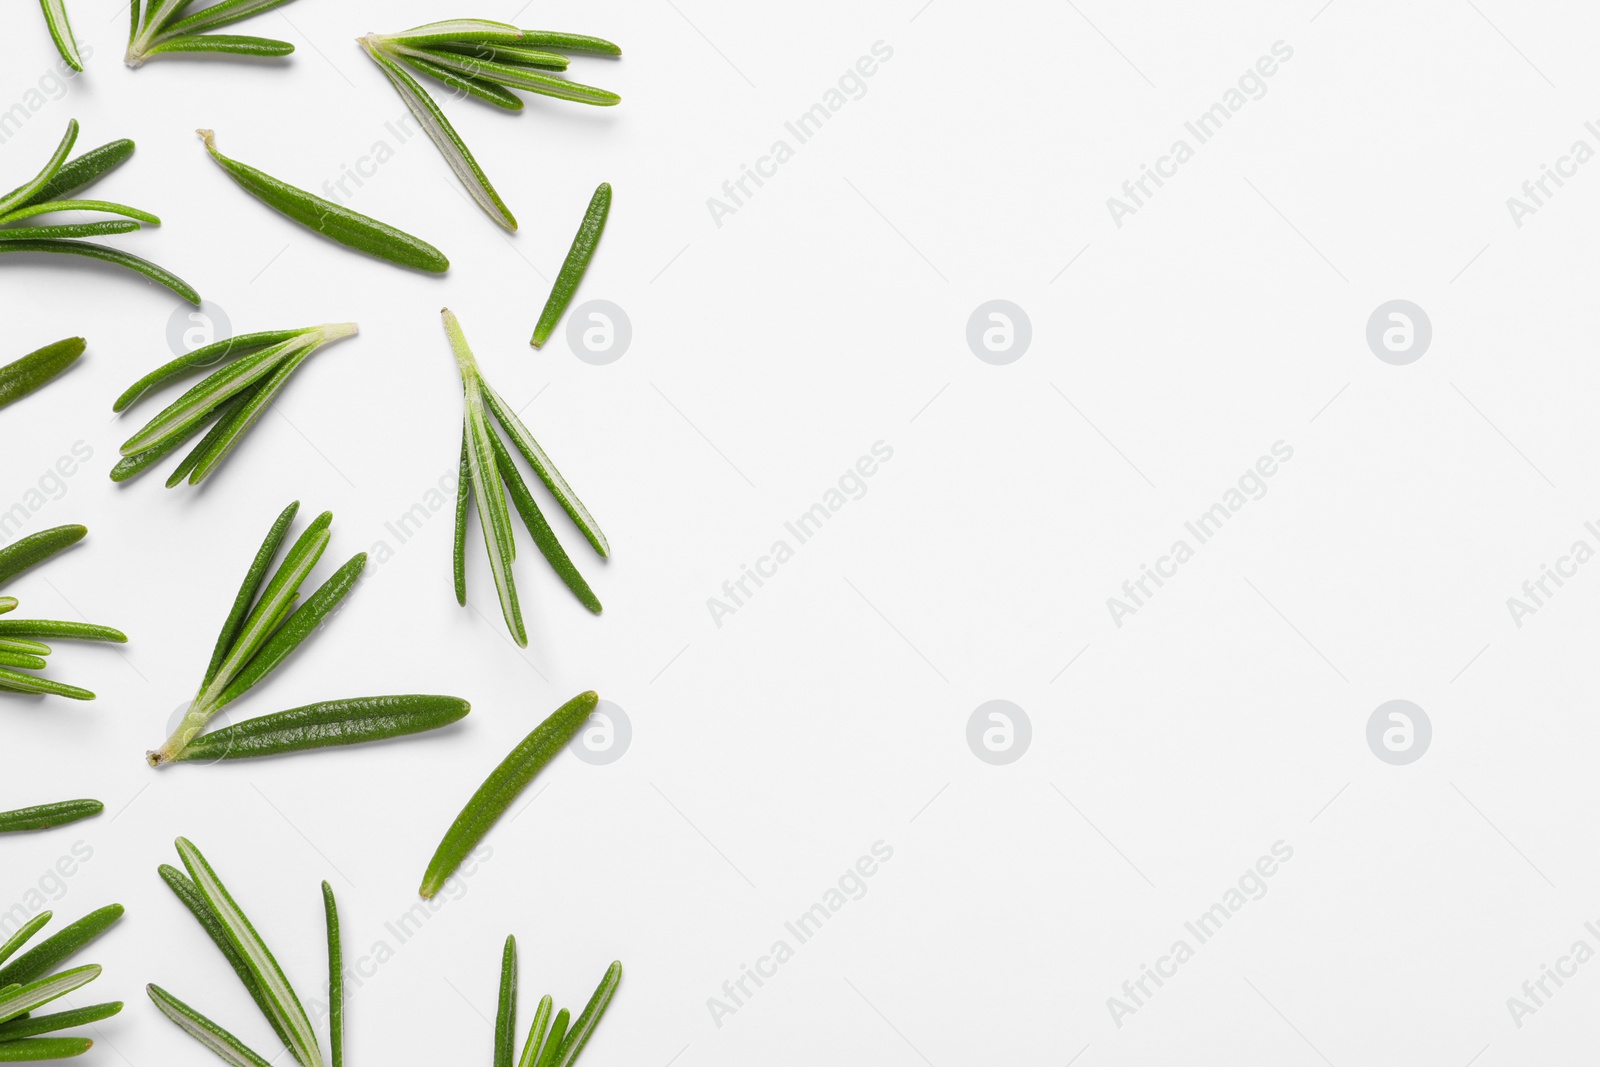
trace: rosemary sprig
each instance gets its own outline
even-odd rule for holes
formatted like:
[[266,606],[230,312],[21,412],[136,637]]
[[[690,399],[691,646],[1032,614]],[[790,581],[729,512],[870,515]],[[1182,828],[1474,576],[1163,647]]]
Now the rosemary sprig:
[[[62,199],[86,186],[124,162],[134,151],[134,142],[125,139],[103,145],[68,162],[67,157],[76,141],[79,128],[76,119],[69,121],[65,135],[48,162],[34,178],[0,197],[0,253],[37,252],[86,256],[125,267],[162,284],[193,304],[200,304],[199,294],[180,278],[153,263],[116,248],[84,241],[82,237],[135,231],[143,224],[159,224],[159,218],[145,211],[108,202]],[[124,216],[127,221],[63,225],[17,225],[45,213],[93,210]]]
[[[33,639],[44,638],[125,643],[128,637],[120,631],[100,625],[65,621],[0,618],[0,692],[52,695],[81,700],[94,700],[95,694],[87,690],[23,672],[44,669],[51,647]],[[46,561],[82,539],[88,530],[80,525],[67,525],[49,529],[23,538],[0,551],[0,584]],[[0,596],[0,615],[10,614],[19,605],[16,597]]]
[[82,1037],[42,1037],[101,1021],[121,1012],[122,1002],[104,1003],[41,1016],[31,1012],[90,983],[101,975],[101,967],[90,965],[57,972],[56,968],[116,923],[123,913],[121,905],[111,905],[87,916],[13,960],[13,956],[53,918],[48,910],[24,924],[10,939],[0,943],[0,964],[12,961],[0,969],[0,1063],[41,1061],[74,1057],[89,1051],[94,1042]]
[[504,617],[515,641],[525,648],[527,641],[512,571],[516,547],[506,502],[507,492],[545,558],[569,588],[593,613],[600,614],[601,604],[557,540],[535,502],[502,440],[488,421],[491,414],[601,557],[608,555],[608,544],[589,512],[517,416],[483,378],[456,316],[446,308],[442,316],[462,380],[465,409],[463,436],[463,476],[458,494],[453,566],[458,602],[465,605],[464,548],[468,496],[477,502],[485,542]]
[[[160,868],[161,875],[223,953],[280,1039],[301,1067],[324,1067],[325,1063],[317,1035],[292,984],[253,925],[199,850],[184,837],[175,842],[188,876],[166,865]],[[153,983],[146,990],[159,1010],[186,1032],[230,1064],[258,1067],[269,1062],[227,1031]],[[342,1067],[343,1027],[342,978],[338,972],[330,972],[330,989],[339,1000],[332,1029],[336,1067]],[[339,960],[337,914],[331,887],[322,883],[328,927],[330,965]]]
[[40,0],[49,33],[63,60],[75,71],[83,71],[82,60],[70,24],[63,0]]
[[131,25],[125,64],[136,68],[148,59],[161,54],[187,52],[207,52],[267,58],[287,56],[295,50],[291,43],[267,38],[207,32],[280,6],[290,0],[222,0],[185,16],[193,0],[131,0]]
[[112,406],[119,413],[153,390],[184,377],[194,369],[233,359],[184,393],[121,446],[122,457],[111,471],[111,480],[121,482],[144,472],[206,429],[212,427],[166,481],[169,488],[187,479],[192,486],[200,483],[216,469],[281,392],[297,369],[321,348],[359,332],[354,322],[242,335],[205,346],[155,369],[124,392]]
[[499,225],[510,232],[518,229],[515,219],[443,112],[406,68],[446,86],[457,94],[466,93],[509,112],[522,110],[523,102],[512,89],[599,106],[610,106],[621,102],[617,94],[556,76],[569,65],[561,51],[608,57],[620,57],[621,48],[603,39],[572,34],[520,29],[505,23],[474,19],[457,19],[433,23],[392,34],[369,33],[357,42],[387,77],[474,200]]
[[515,1034],[518,976],[516,938],[508,935],[502,951],[502,965],[495,1031],[494,1067],[572,1067],[609,1005],[620,983],[622,972],[620,961],[612,961],[577,1021],[569,1027],[570,1011],[562,1008],[551,1025],[552,997],[548,994],[541,998],[520,1058],[515,1056]]

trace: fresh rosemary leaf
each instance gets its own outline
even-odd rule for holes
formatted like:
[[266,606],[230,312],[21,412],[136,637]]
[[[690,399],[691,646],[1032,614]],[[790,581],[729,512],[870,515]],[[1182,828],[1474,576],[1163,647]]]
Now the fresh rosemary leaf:
[[592,613],[601,614],[602,605],[559,542],[529,491],[500,437],[491,430],[490,437],[495,449],[497,467],[508,490],[512,501],[540,551],[565,584]]
[[395,54],[408,58],[421,57],[455,69],[476,78],[557,98],[600,106],[611,106],[620,102],[620,96],[608,91],[559,78],[535,70],[485,59],[469,59],[441,51],[426,51],[402,42],[391,42]]
[[[50,384],[76,362],[88,343],[82,338],[67,338],[31,352],[15,362],[0,366],[0,408],[10,405]],[[0,235],[5,234],[5,230],[0,230]]]
[[525,30],[520,44],[530,48],[545,48],[604,57],[620,57],[622,52],[619,46],[609,41],[597,37],[551,31]]
[[[127,160],[135,151],[135,142],[124,138],[99,146],[69,161],[56,172],[53,177],[31,195],[18,202],[18,208],[60,199],[89,185]],[[20,187],[5,198],[21,191]]]
[[0,199],[0,218],[18,208],[24,206],[50,182],[62,169],[78,135],[79,127],[76,119],[69,119],[67,128],[56,149],[41,171],[31,180]]
[[140,227],[139,222],[128,219],[120,219],[81,223],[37,226],[8,230],[0,229],[0,240],[17,240],[72,239],[96,236],[108,236],[137,231]]
[[0,1063],[19,1062],[35,1062],[71,1058],[86,1054],[93,1046],[93,1041],[85,1038],[39,1038],[0,1042]]
[[0,667],[0,689],[12,692],[42,695],[51,695],[86,701],[95,699],[95,693],[81,688],[26,674],[6,668]]
[[202,689],[210,685],[238,636],[267,576],[268,571],[299,509],[299,501],[294,501],[283,510],[274,522],[253,560],[220,633],[202,683]]
[[540,1000],[520,1057],[518,1061],[518,1067],[535,1067],[551,1017],[553,1006],[552,996],[546,994]]
[[215,429],[197,448],[189,479],[191,485],[198,484],[214,471],[283,390],[289,379],[302,364],[319,350],[321,346],[307,346],[281,360],[265,382],[248,390],[250,395],[219,421]]
[[64,639],[126,643],[128,639],[122,632],[113,628],[99,625],[66,621],[42,620],[12,620],[0,619],[0,638],[24,638],[51,637]]
[[0,813],[0,833],[35,831],[65,825],[101,814],[105,806],[97,800],[86,799],[51,803]]
[[40,0],[51,37],[64,61],[74,70],[79,72],[83,70],[81,56],[73,34],[63,0]]
[[237,184],[268,206],[296,222],[338,243],[395,264],[431,273],[442,273],[448,269],[448,259],[434,246],[398,229],[288,184],[259,170],[226,157],[216,149],[212,130],[199,130],[208,152]]
[[[239,21],[290,2],[290,0],[223,0],[177,20],[166,25],[164,32],[174,34],[190,34],[205,30],[213,29]],[[182,14],[181,10],[174,14]]]
[[384,39],[416,45],[430,45],[448,43],[516,43],[522,41],[525,32],[511,24],[479,19],[456,19],[430,23],[396,34],[384,35]]
[[445,158],[447,163],[474,200],[502,228],[514,232],[517,228],[516,220],[453,127],[431,97],[385,48],[377,35],[369,34],[358,42],[389,79],[415,118]]
[[165,364],[148,374],[126,390],[113,405],[113,411],[119,413],[135,403],[149,392],[179,377],[194,369],[213,365],[228,357],[279,344],[313,331],[318,327],[306,327],[292,330],[266,331],[241,335],[211,343]]
[[539,348],[544,344],[567,309],[588,267],[605,226],[612,200],[612,187],[603,181],[596,189],[534,330],[531,341],[532,347]]
[[458,721],[468,713],[470,705],[459,698],[436,696],[384,696],[324,702],[252,719],[196,737],[178,757],[179,761],[193,760],[206,761],[247,759],[378,741],[434,730]]
[[288,1032],[273,1014],[267,1002],[267,994],[243,955],[228,938],[226,928],[195,885],[184,873],[169,865],[163,864],[158,867],[158,874],[194,917],[226,959],[262,1013],[286,1047],[291,1044]]
[[336,901],[331,885],[326,881],[322,881],[328,948],[329,978],[330,1067],[343,1067],[344,1031],[344,995],[341,936]]
[[458,491],[455,512],[453,558],[453,574],[456,597],[460,606],[466,606],[465,561],[467,510],[471,500],[470,463],[468,449],[468,436],[464,421],[461,449],[457,475]]
[[449,43],[427,47],[428,52],[440,51],[459,54],[516,66],[523,66],[546,70],[563,71],[569,67],[569,59],[555,52],[544,51],[519,44]]
[[0,666],[16,669],[35,670],[43,670],[47,665],[45,659],[36,655],[25,653],[17,653],[0,650]]
[[[270,385],[270,379],[246,388],[215,409],[206,419],[195,424],[196,431],[205,426],[208,421],[212,423],[205,435],[170,474],[165,484],[170,489],[188,479],[195,468],[219,443],[232,428],[231,418],[241,409],[248,405]],[[186,442],[190,435],[186,434],[181,441]]]
[[600,556],[609,557],[609,544],[594,518],[514,411],[488,383],[484,381],[484,398],[489,409],[499,423],[508,433],[517,448]]
[[79,240],[36,239],[0,241],[0,253],[23,253],[32,252],[76,255],[99,260],[127,268],[163,285],[196,306],[202,302],[199,295],[187,282],[154,263],[118,249]]
[[599,695],[589,690],[564,704],[543,721],[514,748],[481,785],[446,832],[426,870],[420,889],[421,897],[432,899],[515,799],[576,734],[597,705]]
[[40,215],[71,211],[99,211],[123,216],[150,224],[160,224],[160,219],[154,214],[114,202],[94,200],[66,199],[31,203],[0,218],[0,223],[8,223]]
[[265,58],[275,58],[290,55],[296,50],[292,43],[280,40],[240,35],[208,34],[165,36],[160,43],[151,47],[145,54],[146,58],[160,54],[175,53],[217,53]]
[[559,1054],[566,1035],[570,1017],[568,1009],[563,1008],[555,1016],[537,1062],[537,1067],[552,1067]]
[[[15,638],[0,638],[0,650],[45,657],[52,653],[50,646],[41,643]],[[14,598],[0,598],[0,607],[8,611],[13,609],[5,606],[8,601],[13,608],[17,603]]]
[[323,1067],[324,1062],[311,1024],[298,998],[272,954],[198,849],[186,839],[180,837],[175,843],[191,878],[222,924],[229,940],[245,959],[266,993],[269,1007],[288,1033],[290,1050],[305,1067]]
[[125,908],[119,904],[112,904],[96,910],[62,929],[12,961],[0,970],[0,987],[16,983],[26,985],[42,979],[62,963],[100,936],[122,917]]
[[[18,602],[14,597],[0,596],[0,614],[4,614],[14,610],[18,606]],[[6,647],[5,642],[0,642],[0,650]]]
[[117,1015],[124,1006],[122,1002],[111,1002],[42,1016],[32,1016],[16,1019],[0,1025],[0,1042],[11,1042],[85,1025],[89,1025]]
[[87,533],[87,527],[80,525],[64,525],[45,530],[25,537],[0,550],[0,583],[4,583],[19,574],[42,563],[80,541]]
[[215,372],[187,391],[153,419],[140,431],[123,444],[120,451],[125,457],[157,446],[170,437],[180,434],[236,393],[270,374],[277,364],[308,344],[304,337],[296,337],[242,357]]
[[187,1033],[209,1049],[225,1062],[236,1067],[272,1067],[267,1061],[251,1050],[231,1034],[153,983],[146,986],[147,993],[160,1011]]
[[520,97],[497,84],[465,75],[450,66],[417,56],[407,56],[406,61],[415,70],[451,88],[476,97],[505,110],[518,111],[524,109],[524,103]]
[[[120,457],[110,472],[111,481],[119,483],[127,481],[143,473],[186,444],[224,416],[252,392],[247,388],[206,414],[204,418],[194,421],[188,429],[153,448],[128,456]],[[187,476],[188,471],[184,469],[183,476]]]
[[622,972],[620,961],[612,961],[583,1011],[572,1025],[561,1043],[560,1050],[554,1062],[554,1067],[570,1067],[576,1060],[604,1014],[620,983]]
[[517,987],[517,954],[514,936],[508,936],[504,944],[497,1014],[495,1024],[494,1067],[512,1067],[515,1054],[515,1038]]

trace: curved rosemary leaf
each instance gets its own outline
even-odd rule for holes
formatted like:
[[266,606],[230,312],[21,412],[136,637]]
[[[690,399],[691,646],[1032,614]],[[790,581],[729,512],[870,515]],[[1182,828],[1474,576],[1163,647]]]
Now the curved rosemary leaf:
[[331,885],[326,881],[322,881],[322,890],[324,901],[329,967],[330,1067],[343,1067],[344,1031],[344,1000],[342,950],[339,921],[335,897]]
[[538,507],[499,436],[491,431],[490,436],[495,449],[497,467],[505,483],[512,501],[540,551],[565,584],[592,613],[601,614],[602,605],[586,581],[578,571]]
[[10,1042],[84,1025],[89,1025],[117,1015],[125,1005],[119,1001],[70,1010],[43,1016],[29,1016],[0,1025],[0,1042]]
[[267,1002],[266,993],[244,957],[232,944],[222,923],[195,885],[184,873],[169,865],[163,864],[158,867],[158,874],[194,917],[224,956],[268,1022],[287,1048],[290,1044],[288,1032],[273,1014]]
[[[0,944],[0,964],[11,958],[32,936],[50,922],[53,912],[44,911],[25,923],[6,941]],[[3,984],[0,989],[6,988]]]
[[10,620],[0,619],[0,638],[24,638],[51,637],[64,639],[126,643],[128,639],[124,633],[113,628],[99,625],[66,621],[42,620]]
[[73,70],[81,72],[83,68],[80,53],[73,34],[63,0],[40,0],[50,34],[54,43],[63,59]]
[[240,35],[206,34],[166,37],[145,52],[146,57],[170,53],[203,53],[207,52],[268,58],[277,58],[289,55],[296,50],[292,43],[280,40]]
[[620,961],[612,961],[583,1011],[565,1035],[553,1067],[570,1067],[576,1060],[604,1014],[620,983],[622,968]]
[[148,984],[146,990],[151,999],[162,1013],[224,1061],[236,1067],[272,1067],[269,1063],[225,1030],[155,984]]
[[185,281],[154,263],[118,249],[76,240],[31,239],[0,242],[0,253],[14,253],[35,252],[77,255],[96,259],[127,268],[163,285],[196,306],[201,302],[199,294]]
[[457,475],[458,489],[455,512],[453,556],[453,574],[456,597],[460,606],[466,606],[465,561],[467,511],[471,500],[471,485],[467,430],[464,421],[460,456]]
[[101,801],[87,799],[51,803],[0,813],[0,833],[35,831],[65,825],[101,814],[105,808]]
[[266,579],[266,575],[299,509],[300,501],[294,501],[283,510],[274,522],[251,564],[218,637],[212,656],[201,685],[202,689],[208,687],[215,678],[229,651],[236,641],[249,611]]
[[491,413],[511,437],[517,448],[601,557],[609,557],[609,544],[594,518],[514,411],[485,380],[483,386],[485,401]]
[[596,189],[535,327],[530,342],[534,348],[540,348],[548,338],[571,302],[578,286],[585,274],[605,227],[612,200],[612,189],[609,183],[602,182]]
[[324,1063],[314,1030],[296,994],[272,954],[204,857],[192,843],[180,836],[175,843],[191,878],[224,927],[228,939],[243,956],[260,981],[274,1016],[280,1019],[290,1036],[289,1049],[305,1067],[323,1067]]
[[40,564],[80,541],[87,533],[87,527],[80,525],[64,525],[45,530],[25,537],[0,550],[0,583],[4,583],[22,572]]
[[0,240],[49,239],[68,239],[97,236],[108,236],[136,231],[141,227],[137,221],[122,219],[70,224],[45,225],[13,229],[0,229]]
[[509,111],[521,111],[525,104],[520,97],[496,84],[464,75],[446,65],[416,56],[408,56],[406,60],[415,70],[453,89],[479,98],[493,105]]
[[211,343],[167,363],[148,374],[126,390],[113,405],[113,412],[121,412],[142,398],[145,394],[193,369],[212,365],[231,355],[244,355],[247,351],[278,344],[313,331],[316,326],[290,330],[268,331],[240,335]]
[[427,93],[382,47],[377,36],[370,34],[358,42],[389,79],[415,118],[445,158],[447,163],[479,206],[500,226],[513,233],[517,228],[517,222],[446,117]]
[[154,225],[160,224],[160,218],[151,213],[110,201],[64,199],[38,202],[16,210],[0,219],[0,225],[39,215],[69,211],[91,210],[120,215]]
[[365,567],[367,555],[360,552],[341,567],[308,598],[304,604],[284,621],[248,663],[216,697],[214,706],[220,708],[236,699],[268,675],[319,627],[322,622],[350,592]]
[[66,131],[58,146],[41,171],[31,180],[0,199],[0,216],[4,216],[17,208],[25,205],[56,176],[63,167],[78,135],[79,127],[76,119],[69,119]]
[[200,760],[207,761],[249,759],[387,740],[440,729],[465,717],[471,709],[467,701],[445,696],[383,696],[323,702],[263,716],[200,735],[179,754],[178,761]]
[[553,1006],[552,997],[547,994],[540,999],[517,1067],[535,1067],[551,1017]]
[[512,1067],[515,1053],[515,1036],[517,989],[517,956],[514,936],[508,936],[504,944],[497,1013],[494,1031],[495,1036],[493,1059],[493,1067]]
[[449,260],[434,246],[392,226],[324,199],[224,155],[216,148],[214,132],[200,129],[200,134],[210,155],[236,183],[267,206],[299,224],[336,242],[382,260],[430,273],[442,273],[448,270]]
[[118,903],[99,908],[69,925],[17,958],[0,970],[0,988],[15,983],[26,984],[35,982],[50,974],[61,964],[100,936],[124,915],[124,907]]
[[426,870],[420,889],[421,897],[432,898],[523,790],[577,733],[598,703],[598,694],[589,690],[568,701],[544,720],[514,748],[481,785],[446,832]]
[[123,138],[101,145],[67,162],[47,183],[18,205],[22,207],[60,199],[89,185],[127,160],[136,149],[133,140]]

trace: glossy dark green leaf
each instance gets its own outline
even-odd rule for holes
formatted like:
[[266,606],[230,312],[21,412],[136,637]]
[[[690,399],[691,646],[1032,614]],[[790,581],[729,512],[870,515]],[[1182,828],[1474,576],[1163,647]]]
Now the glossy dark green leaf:
[[65,825],[102,814],[104,804],[96,800],[84,799],[50,803],[0,813],[0,833],[35,831]]
[[331,885],[326,881],[322,881],[322,888],[325,910],[325,921],[328,950],[329,984],[330,1067],[343,1067],[344,1053],[344,982],[340,926],[335,897]]
[[80,525],[62,525],[39,532],[20,539],[10,545],[0,549],[0,584],[5,583],[19,574],[42,563],[80,541],[87,533],[87,527]]
[[118,903],[98,909],[64,928],[13,960],[0,969],[0,987],[15,983],[26,985],[42,978],[52,972],[64,962],[103,934],[124,915],[124,907]]
[[494,1044],[493,1067],[514,1067],[517,993],[517,953],[514,936],[508,936],[504,944],[502,956],[502,967],[494,1032]]
[[117,1015],[124,1006],[122,1002],[111,1002],[40,1016],[30,1016],[13,1020],[0,1026],[0,1042],[11,1042],[85,1025],[89,1025]]
[[299,509],[299,501],[294,501],[283,510],[275,520],[254,558],[240,587],[214,647],[213,654],[201,684],[202,689],[210,685],[237,638],[248,614],[266,580],[266,576]]
[[458,698],[441,696],[383,696],[323,702],[255,718],[198,736],[185,749],[178,760],[202,762],[256,758],[387,740],[438,729],[460,720],[470,711],[470,704]]
[[239,1039],[155,984],[148,984],[147,993],[160,1011],[187,1033],[225,1062],[236,1067],[272,1067],[269,1062],[243,1044]]
[[78,240],[27,239],[0,242],[0,253],[25,253],[29,252],[74,255],[96,259],[129,269],[163,285],[196,306],[201,302],[199,294],[187,282],[154,263],[118,249]]
[[612,187],[603,181],[596,189],[535,327],[530,342],[534,348],[542,347],[569,306],[588,268],[605,227],[612,201]]

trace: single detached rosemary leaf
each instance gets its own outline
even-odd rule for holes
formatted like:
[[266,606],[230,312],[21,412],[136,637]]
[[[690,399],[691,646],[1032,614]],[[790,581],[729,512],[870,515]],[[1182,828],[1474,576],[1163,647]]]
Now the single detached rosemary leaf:
[[187,1033],[233,1067],[272,1067],[269,1063],[251,1050],[231,1034],[154,983],[146,985],[147,993],[160,1011]]
[[341,937],[336,901],[331,885],[326,881],[322,881],[328,949],[329,981],[330,1067],[343,1067],[344,1031],[344,997]]
[[121,1002],[111,1002],[42,1016],[30,1016],[13,1020],[0,1026],[0,1042],[12,1042],[79,1026],[89,1025],[117,1015],[125,1005]]
[[540,551],[565,584],[592,613],[601,614],[602,605],[559,542],[528,489],[501,439],[491,429],[490,437],[495,450],[497,467],[508,489],[511,500]]
[[272,57],[289,55],[295,47],[287,42],[262,38],[204,33],[283,5],[290,0],[222,0],[184,17],[193,0],[132,0],[130,36],[125,61],[128,66],[137,67],[150,57],[164,53],[184,51]]
[[579,695],[557,709],[520,742],[481,785],[445,834],[427,868],[420,889],[421,897],[432,899],[520,793],[577,733],[597,705],[598,695],[590,690]]
[[515,1054],[515,1038],[517,994],[517,957],[515,936],[508,936],[504,944],[497,1014],[495,1024],[494,1067],[513,1067]]
[[71,1058],[85,1054],[93,1047],[93,1041],[85,1038],[42,1038],[0,1042],[0,1062],[33,1062]]
[[221,922],[229,940],[245,959],[266,992],[269,1007],[288,1033],[290,1050],[304,1067],[325,1067],[314,1030],[296,994],[268,948],[203,856],[189,840],[180,837],[175,843],[191,878]]
[[553,1008],[552,996],[546,994],[540,1000],[520,1057],[518,1061],[518,1067],[535,1067],[550,1020]]
[[448,259],[435,247],[398,229],[288,184],[257,169],[230,159],[216,149],[213,131],[198,130],[209,153],[236,183],[265,204],[294,221],[337,242],[377,258],[425,272],[442,273],[448,269]]
[[255,718],[196,737],[176,759],[205,761],[245,759],[386,740],[438,729],[460,720],[470,712],[470,703],[455,697],[410,695],[360,698],[323,702]]
[[576,1060],[601,1019],[615,994],[622,976],[622,966],[620,961],[612,961],[583,1011],[564,1037],[559,1053],[554,1062],[554,1067],[570,1067]]
[[56,47],[63,59],[74,71],[83,71],[82,60],[70,24],[63,0],[41,0],[41,4],[49,32]]
[[567,309],[588,267],[604,229],[611,205],[612,189],[609,183],[602,182],[595,191],[533,332],[530,344],[537,349],[544,344]]
[[25,537],[0,550],[0,583],[4,583],[19,574],[45,561],[81,540],[88,532],[86,527],[81,525],[64,525],[45,530]]
[[267,994],[245,958],[229,939],[222,923],[195,885],[186,875],[170,865],[161,864],[157,873],[190,912],[224,956],[262,1013],[287,1048],[290,1043],[288,1032],[274,1015],[267,1002]]
[[83,337],[65,339],[43,347],[9,364],[0,367],[0,409],[5,407],[41,388],[60,375],[80,357],[87,346]]
[[364,50],[390,81],[420,125],[428,135],[475,202],[502,228],[513,232],[518,228],[516,220],[453,127],[432,98],[383,46],[378,35],[370,34],[358,40]]
[[51,973],[58,966],[103,934],[123,916],[124,908],[119,904],[112,904],[98,909],[66,927],[15,959],[0,970],[0,988],[13,984],[31,984]]
[[105,808],[101,801],[86,799],[59,802],[41,805],[0,813],[0,833],[42,830],[64,825],[101,814]]

